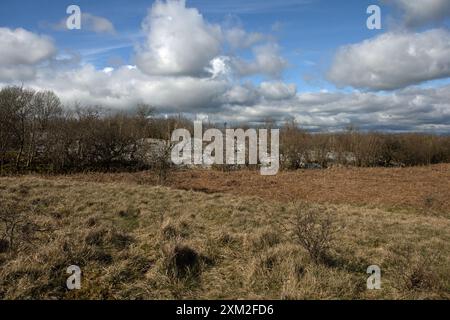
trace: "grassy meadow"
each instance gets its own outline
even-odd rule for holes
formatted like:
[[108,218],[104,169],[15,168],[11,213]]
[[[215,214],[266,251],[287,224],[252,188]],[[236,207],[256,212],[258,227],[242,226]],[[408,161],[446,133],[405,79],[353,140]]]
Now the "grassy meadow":
[[[446,299],[450,298],[450,222],[448,214],[379,205],[363,205],[336,203],[318,203],[296,199],[289,201],[242,194],[198,192],[134,182],[126,179],[113,179],[99,182],[68,177],[21,176],[0,178],[0,270],[0,299]],[[382,290],[366,290],[367,268],[371,265],[379,265],[382,271]],[[82,289],[71,291],[66,288],[67,268],[75,264],[82,269]]]

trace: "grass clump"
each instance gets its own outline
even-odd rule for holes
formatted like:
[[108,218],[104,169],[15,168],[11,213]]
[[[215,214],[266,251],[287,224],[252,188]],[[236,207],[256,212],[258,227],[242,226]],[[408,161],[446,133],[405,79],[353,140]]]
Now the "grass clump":
[[445,285],[444,283],[446,276],[440,273],[439,266],[444,267],[441,262],[443,259],[439,253],[433,252],[429,253],[416,251],[411,245],[403,245],[393,250],[390,256],[389,261],[391,271],[394,277],[393,285],[398,291],[406,293],[411,296],[426,292],[439,291],[445,290]]
[[201,271],[201,262],[202,258],[200,254],[195,250],[186,245],[178,244],[170,244],[165,246],[163,250],[164,253],[166,270],[169,277],[179,279],[185,279],[188,277],[198,277]]

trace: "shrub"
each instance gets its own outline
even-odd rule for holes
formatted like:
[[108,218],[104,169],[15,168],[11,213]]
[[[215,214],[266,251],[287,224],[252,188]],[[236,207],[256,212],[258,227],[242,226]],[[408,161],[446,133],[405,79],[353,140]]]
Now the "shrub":
[[316,263],[324,262],[328,258],[328,254],[332,244],[334,234],[336,231],[333,220],[330,213],[325,213],[320,212],[319,208],[309,208],[303,205],[296,209],[296,211],[293,223],[293,230],[294,238],[298,244],[300,244],[308,253],[311,259]]
[[398,247],[391,255],[390,262],[395,280],[393,286],[399,290],[408,292],[417,291],[431,290],[439,286],[439,282],[438,275],[433,270],[441,259],[435,254],[425,254],[414,251],[410,245]]
[[39,227],[33,222],[28,214],[26,209],[17,204],[11,203],[0,203],[0,240],[3,244],[3,250],[8,251],[16,251],[24,244],[32,242],[35,232],[40,231]]

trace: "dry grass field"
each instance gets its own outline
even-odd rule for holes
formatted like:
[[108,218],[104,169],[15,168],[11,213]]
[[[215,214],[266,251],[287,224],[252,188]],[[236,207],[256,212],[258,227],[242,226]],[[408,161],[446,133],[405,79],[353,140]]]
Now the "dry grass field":
[[[184,171],[172,174],[165,187],[156,186],[152,173],[121,174],[92,174],[54,177],[30,176],[0,178],[0,299],[265,299],[450,299],[450,165],[438,165],[430,167],[395,169],[339,169],[280,173],[277,177],[260,177],[257,172]],[[83,273],[81,290],[69,291],[66,287],[66,268],[71,265],[78,265]],[[371,291],[366,289],[367,269],[371,265],[379,265],[382,270],[382,290]],[[317,242],[318,246],[308,247],[305,242]]]
[[[241,196],[256,196],[268,201],[292,201],[296,200],[327,204],[346,204],[358,206],[381,207],[388,210],[400,210],[417,211],[425,215],[434,214],[450,215],[450,164],[441,164],[431,166],[399,168],[357,168],[353,167],[322,170],[304,170],[281,172],[275,176],[261,176],[258,171],[240,171],[222,172],[211,170],[196,170],[178,171],[169,176],[166,185],[174,189],[199,191],[207,194],[226,193]],[[136,173],[98,174],[100,173],[72,175],[67,178],[79,181],[104,182],[123,182],[142,185],[157,185],[158,178],[151,172],[140,172]]]

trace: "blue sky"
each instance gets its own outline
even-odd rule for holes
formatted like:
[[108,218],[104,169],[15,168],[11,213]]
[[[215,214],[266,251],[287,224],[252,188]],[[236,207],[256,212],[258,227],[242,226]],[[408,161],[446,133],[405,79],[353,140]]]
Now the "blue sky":
[[[80,0],[76,1],[46,0],[2,0],[0,4],[0,48],[0,87],[13,84],[24,84],[39,90],[54,90],[66,105],[76,103],[102,105],[114,108],[129,108],[139,103],[150,104],[163,114],[177,113],[192,114],[205,113],[218,120],[258,122],[270,117],[280,121],[294,119],[306,128],[314,130],[335,130],[353,124],[368,130],[376,129],[398,131],[429,131],[450,132],[450,0],[249,0],[244,2],[236,0],[167,0],[156,2],[145,0]],[[62,27],[67,17],[66,8],[73,3],[81,8],[85,21],[81,30],[68,30]],[[382,30],[370,30],[366,27],[367,7],[374,4],[380,6],[382,15]],[[99,23],[111,32],[98,31],[94,25]]]

